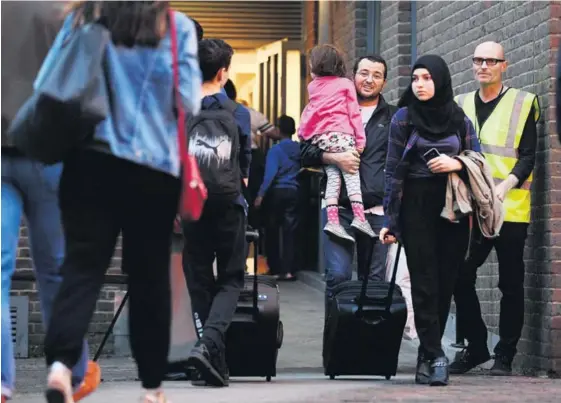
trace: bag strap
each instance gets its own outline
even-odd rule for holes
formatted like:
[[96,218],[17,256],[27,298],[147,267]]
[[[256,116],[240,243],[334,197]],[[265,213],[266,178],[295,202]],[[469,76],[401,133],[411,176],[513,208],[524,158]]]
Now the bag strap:
[[233,101],[229,99],[227,99],[226,102],[225,102],[222,104],[224,109],[228,110],[230,113],[234,114],[236,111],[240,106],[240,105]]
[[237,109],[242,106],[228,98],[220,100],[216,94],[209,96],[212,98],[217,102],[215,104],[219,105],[219,109],[225,110],[231,113],[232,114],[234,114]]
[[183,109],[179,86],[178,48],[177,41],[177,33],[174,16],[175,12],[169,8],[168,13],[168,21],[170,34],[172,57],[173,81],[175,108],[177,112],[177,134],[179,154],[180,160],[184,168],[187,166],[186,161],[188,154],[188,140],[185,128],[185,112]]
[[[385,299],[385,309],[386,313],[389,313],[393,299],[393,294],[395,289],[397,274],[399,260],[402,246],[399,242],[397,250],[389,288],[388,293]],[[369,281],[369,272],[367,272],[362,282],[361,289],[358,300],[358,311],[360,314],[363,310],[364,304],[367,298],[367,288]],[[374,252],[375,241],[371,241],[371,247],[369,253],[369,259],[368,261],[369,265],[372,260]]]

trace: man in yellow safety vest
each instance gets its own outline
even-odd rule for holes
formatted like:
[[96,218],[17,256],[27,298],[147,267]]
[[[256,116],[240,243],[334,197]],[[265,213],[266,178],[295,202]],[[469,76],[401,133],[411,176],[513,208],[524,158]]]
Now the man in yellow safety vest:
[[499,288],[502,292],[499,327],[500,340],[494,348],[495,361],[490,373],[494,375],[508,375],[512,373],[512,361],[517,351],[516,347],[521,335],[524,319],[524,249],[531,212],[531,188],[537,140],[536,124],[541,113],[536,95],[503,85],[502,76],[507,67],[503,48],[499,43],[485,42],[476,47],[473,58],[473,70],[480,89],[470,93],[460,95],[455,99],[473,123],[479,138],[482,150],[492,170],[499,198],[503,201],[505,210],[505,221],[498,238],[492,239],[483,238],[478,228],[474,228],[470,255],[461,272],[455,291],[455,297],[459,326],[464,332],[469,344],[450,366],[450,373],[462,374],[490,359],[487,343],[487,329],[481,315],[481,310],[475,287],[478,268],[483,264],[494,246],[498,258],[499,266]]

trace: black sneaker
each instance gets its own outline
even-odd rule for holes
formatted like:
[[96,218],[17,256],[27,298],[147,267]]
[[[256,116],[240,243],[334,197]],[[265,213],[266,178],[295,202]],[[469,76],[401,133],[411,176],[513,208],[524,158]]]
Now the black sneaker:
[[188,376],[188,371],[184,372],[169,372],[164,376],[164,380],[167,381],[187,381],[191,379],[189,375]]
[[[191,383],[194,386],[200,386],[204,387],[207,386],[211,386],[202,377],[199,371],[195,370],[193,370],[190,375]],[[224,382],[224,386],[229,386],[229,373],[228,369],[226,369],[222,376],[223,376]]]
[[480,349],[482,350],[470,349],[469,347],[464,349],[460,352],[456,354],[454,361],[450,364],[449,369],[450,374],[462,374],[466,373],[476,367],[486,362],[491,358],[489,352],[486,350]]
[[503,355],[495,355],[495,360],[493,365],[489,373],[494,376],[512,376],[512,359]]
[[417,365],[415,377],[415,384],[422,384],[427,385],[430,383],[431,371],[430,360],[426,359],[423,353],[419,353],[417,360]]
[[164,380],[169,381],[186,381],[190,380],[190,371],[187,366],[185,361],[181,361],[183,362],[178,362],[168,363],[167,371],[164,376]]
[[200,378],[204,380],[208,386],[222,387],[227,385],[225,381],[210,352],[208,347],[202,342],[198,341],[194,348],[193,348],[187,361],[187,365],[200,374]]
[[223,374],[224,384],[224,386],[229,386],[229,371],[227,368],[226,370]]
[[194,386],[208,386],[207,382],[202,378],[201,374],[198,370],[194,369],[191,372],[190,376],[191,380],[191,384]]
[[429,382],[430,386],[447,386],[449,379],[449,363],[447,357],[444,356],[433,359],[431,363],[431,376]]

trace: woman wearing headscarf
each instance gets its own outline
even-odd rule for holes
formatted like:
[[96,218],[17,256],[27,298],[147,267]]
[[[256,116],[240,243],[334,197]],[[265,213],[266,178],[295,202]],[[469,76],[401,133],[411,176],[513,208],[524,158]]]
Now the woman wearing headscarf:
[[398,102],[399,109],[394,116],[391,123],[386,168],[386,188],[384,202],[385,224],[379,235],[383,243],[401,242],[407,252],[407,263],[410,271],[412,295],[416,326],[420,341],[415,382],[421,384],[429,384],[433,386],[445,386],[448,382],[448,362],[441,344],[457,274],[467,250],[469,238],[469,226],[467,217],[454,224],[440,216],[444,206],[448,173],[462,171],[463,167],[460,161],[454,158],[465,150],[481,151],[472,123],[454,101],[450,73],[445,61],[437,55],[427,55],[419,58],[412,68],[411,84]]

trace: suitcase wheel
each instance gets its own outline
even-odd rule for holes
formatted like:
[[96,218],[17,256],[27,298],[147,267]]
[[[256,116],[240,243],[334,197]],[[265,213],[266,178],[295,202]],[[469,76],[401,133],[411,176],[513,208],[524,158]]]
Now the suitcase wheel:
[[276,339],[277,345],[277,349],[280,349],[282,345],[284,336],[283,324],[280,320],[278,325],[277,332],[277,341]]
[[269,374],[267,377],[266,375],[266,380],[267,382],[271,382],[271,377]]
[[334,374],[330,374],[329,376],[330,380],[334,380],[335,379],[335,375]]
[[390,380],[391,379],[391,375],[385,375],[385,379],[388,380]]

